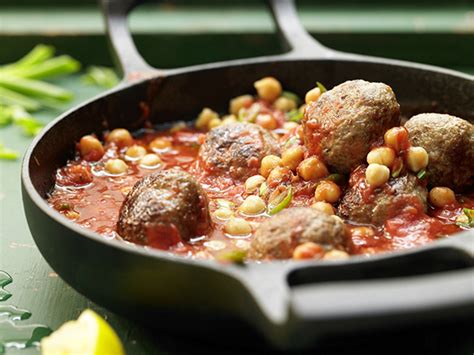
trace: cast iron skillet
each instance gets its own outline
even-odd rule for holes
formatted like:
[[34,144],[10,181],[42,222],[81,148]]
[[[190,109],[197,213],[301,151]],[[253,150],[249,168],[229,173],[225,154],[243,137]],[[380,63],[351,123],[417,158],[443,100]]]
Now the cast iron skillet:
[[45,200],[54,183],[54,171],[73,156],[74,145],[83,135],[119,127],[135,130],[141,127],[145,118],[156,124],[176,120],[189,120],[205,106],[225,111],[229,98],[252,91],[252,82],[269,74],[281,80],[284,87],[302,96],[318,80],[330,87],[347,80],[359,78],[387,83],[392,87],[405,110],[447,112],[474,121],[474,78],[466,74],[424,65],[337,52],[317,43],[300,24],[292,1],[274,0],[269,2],[283,40],[289,51],[282,55],[202,65],[172,70],[157,70],[147,65],[137,52],[126,25],[126,14],[136,5],[136,1],[102,0],[110,41],[126,79],[119,87],[73,109],[52,122],[34,141],[24,157],[22,180],[24,207],[30,229],[43,256],[65,281],[95,302],[121,314],[162,323],[165,327],[196,330],[208,327],[232,327],[222,319],[242,319],[264,334],[274,345],[285,347],[308,346],[321,336],[378,328],[417,324],[472,316],[474,309],[472,274],[474,263],[474,231],[462,233],[421,248],[367,258],[357,257],[338,262],[293,262],[250,263],[244,266],[224,265],[211,261],[189,260],[162,252],[107,239],[73,223],[49,207]]

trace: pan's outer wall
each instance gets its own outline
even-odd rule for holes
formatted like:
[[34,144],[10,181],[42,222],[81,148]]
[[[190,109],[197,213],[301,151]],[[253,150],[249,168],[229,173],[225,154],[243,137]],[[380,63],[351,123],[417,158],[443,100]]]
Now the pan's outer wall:
[[[385,82],[393,88],[403,109],[417,106],[419,111],[448,112],[474,121],[474,80],[442,73],[384,64],[341,61],[311,60],[300,60],[247,64],[178,73],[170,77],[150,79],[119,90],[72,111],[50,126],[25,157],[28,170],[23,177],[23,195],[25,211],[32,234],[42,254],[55,271],[74,288],[89,298],[115,311],[141,318],[171,314],[186,314],[241,315],[275,342],[295,343],[297,339],[283,339],[271,322],[265,319],[256,303],[238,279],[209,268],[175,262],[153,255],[147,256],[120,248],[114,248],[93,238],[84,236],[68,227],[69,221],[50,217],[54,211],[46,211],[44,201],[37,201],[37,193],[44,198],[53,187],[55,170],[73,156],[74,144],[82,136],[93,132],[100,135],[103,130],[122,127],[134,130],[140,128],[147,117],[154,123],[193,119],[204,106],[225,112],[229,99],[235,96],[253,92],[252,84],[255,80],[268,75],[277,77],[285,88],[302,96],[319,81],[330,87],[349,79],[361,79]],[[29,178],[36,191],[29,187]],[[276,282],[269,276],[267,283]]]

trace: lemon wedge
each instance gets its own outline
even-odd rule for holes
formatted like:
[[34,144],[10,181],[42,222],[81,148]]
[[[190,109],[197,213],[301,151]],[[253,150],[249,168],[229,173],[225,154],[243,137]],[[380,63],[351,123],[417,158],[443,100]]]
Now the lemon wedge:
[[87,309],[81,314],[77,320],[67,322],[49,336],[42,339],[41,344],[41,354],[46,355],[121,355],[125,354],[120,340],[115,332],[109,324],[94,311]]

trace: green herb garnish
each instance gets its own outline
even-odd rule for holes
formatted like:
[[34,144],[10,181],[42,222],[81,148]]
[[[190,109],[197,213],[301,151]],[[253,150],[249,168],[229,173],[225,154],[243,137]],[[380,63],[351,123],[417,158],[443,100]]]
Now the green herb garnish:
[[295,122],[299,122],[303,119],[304,115],[304,114],[301,110],[297,109],[293,109],[286,114],[287,116],[287,120],[290,121]]
[[420,180],[422,180],[426,178],[427,174],[426,170],[424,169],[420,171],[417,174],[417,178]]
[[[463,207],[463,212],[466,217],[462,219],[466,221],[465,222],[461,220],[457,222],[456,221],[456,225],[466,228],[474,228],[474,209],[464,208]],[[460,216],[460,217],[464,217],[464,216]]]
[[327,91],[328,91],[324,85],[318,81],[319,82],[316,82],[317,87],[320,89],[321,94]]
[[113,69],[107,67],[97,66],[92,66],[87,69],[86,75],[85,73],[80,79],[85,83],[89,85],[94,85],[106,88],[111,88],[115,86],[119,83],[119,79],[117,75]]
[[345,176],[341,174],[335,173],[331,174],[325,179],[331,181],[339,185],[344,183],[345,181]]
[[296,101],[294,102],[299,106],[302,101],[298,95],[292,92],[288,91],[283,91],[281,95],[281,96],[291,100]]
[[264,196],[266,193],[268,189],[267,183],[265,182],[263,182],[260,186],[259,190],[259,194],[260,196]]
[[269,203],[268,208],[268,212],[271,216],[281,211],[287,207],[290,203],[292,201],[293,193],[292,188],[290,185],[288,188]]

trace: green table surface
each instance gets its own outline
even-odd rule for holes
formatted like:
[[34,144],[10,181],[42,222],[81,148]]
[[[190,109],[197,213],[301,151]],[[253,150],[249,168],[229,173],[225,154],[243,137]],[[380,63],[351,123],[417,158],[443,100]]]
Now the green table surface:
[[[210,333],[206,340],[175,334],[147,329],[97,306],[74,290],[58,277],[41,256],[31,237],[23,212],[20,189],[20,172],[21,160],[10,162],[0,160],[0,269],[9,273],[14,282],[5,287],[13,296],[0,305],[14,305],[32,312],[31,319],[16,322],[22,324],[40,323],[56,329],[64,322],[76,318],[86,308],[92,308],[104,317],[117,331],[129,354],[169,353],[215,353],[246,352],[244,344],[234,343],[222,345]],[[440,13],[433,11],[428,16],[428,40],[420,43],[418,35],[407,31],[406,37],[375,32],[364,36],[359,33],[351,36],[326,34],[328,43],[339,49],[359,48],[360,52],[431,62],[434,53],[439,53],[439,47],[453,49],[458,48],[459,52],[440,53],[444,64],[470,72],[474,72],[474,60],[458,53],[473,53],[472,33],[453,34],[451,26],[460,13],[453,11],[448,19],[438,22]],[[257,27],[245,35],[233,34],[228,32],[214,35],[215,42],[208,36],[185,35],[157,37],[144,34],[139,39],[144,49],[153,54],[149,48],[151,43],[162,45],[183,40],[191,55],[183,60],[179,53],[184,51],[182,47],[172,47],[167,56],[150,60],[157,64],[175,66],[225,58],[218,53],[219,43],[227,43],[231,37],[244,50],[239,52],[228,45],[230,56],[241,56],[262,54],[255,44],[263,44],[266,52],[279,51],[274,38],[265,33],[265,21],[262,28]],[[77,36],[72,33],[65,35],[9,33],[0,27],[0,48],[10,48],[18,55],[28,50],[32,44],[39,41],[56,44],[62,52],[71,51],[86,64],[110,63],[99,28],[95,33],[83,33]],[[83,85],[77,74],[66,79],[59,79],[55,82],[72,90],[76,95],[71,107],[99,93],[102,89]],[[0,128],[0,142],[23,153],[31,141],[30,137],[23,137],[16,127]],[[0,17],[9,20],[2,25],[14,32],[17,28],[10,12],[5,12]],[[36,116],[47,123],[61,112],[50,110],[42,112]],[[406,38],[406,42],[393,42],[394,46],[385,47],[381,45],[388,38]],[[403,25],[403,18],[394,13],[392,25],[396,28]],[[24,354],[37,353],[37,349],[29,348],[22,350],[10,350],[7,352]],[[472,17],[459,24],[459,28],[472,30]],[[11,59],[11,53],[1,51],[0,62]],[[92,30],[96,22],[95,15],[85,22]],[[409,52],[400,49],[404,44],[417,50]],[[208,53],[199,49],[201,45],[211,49]],[[40,23],[32,19],[32,29]],[[436,342],[426,347],[436,350]],[[357,27],[360,23],[352,19],[352,25]],[[149,27],[155,30],[160,29],[150,23]],[[233,21],[223,26],[232,28]],[[364,346],[354,351],[364,351]],[[54,19],[54,14],[49,14],[50,18]],[[374,9],[373,17],[378,15]],[[173,21],[168,19],[171,27]],[[23,17],[23,25],[27,22]],[[433,48],[435,42],[438,48]]]

